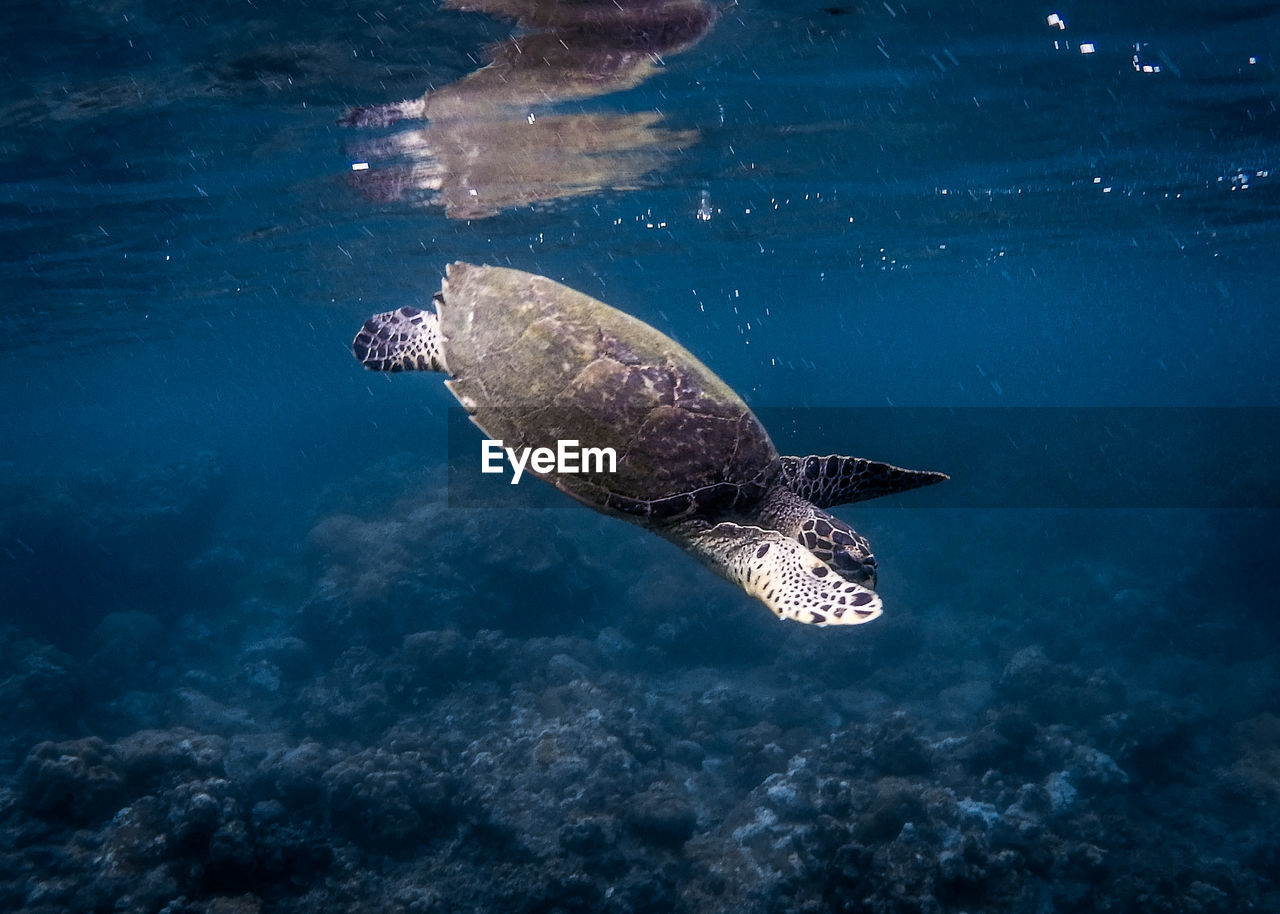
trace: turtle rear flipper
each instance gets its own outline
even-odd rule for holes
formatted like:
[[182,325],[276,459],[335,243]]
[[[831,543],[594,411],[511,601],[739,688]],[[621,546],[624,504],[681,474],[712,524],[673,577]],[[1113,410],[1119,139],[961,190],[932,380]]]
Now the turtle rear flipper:
[[704,524],[675,531],[670,537],[729,580],[741,586],[748,595],[758,598],[780,618],[822,626],[859,624],[875,620],[883,611],[879,596],[864,586],[846,579],[798,542],[775,530],[724,522],[712,526]]
[[434,312],[407,307],[378,314],[367,320],[353,341],[352,352],[365,367],[372,370],[395,372],[410,370],[429,371],[447,371],[442,346],[443,339],[439,329],[438,317]]

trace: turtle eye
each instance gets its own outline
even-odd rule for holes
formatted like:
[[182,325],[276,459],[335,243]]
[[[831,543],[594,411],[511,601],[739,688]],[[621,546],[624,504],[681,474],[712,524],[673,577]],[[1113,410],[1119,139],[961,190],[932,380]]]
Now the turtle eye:
[[863,553],[844,547],[836,546],[828,563],[845,579],[874,588],[876,581],[876,573],[877,565],[875,557],[869,553]]

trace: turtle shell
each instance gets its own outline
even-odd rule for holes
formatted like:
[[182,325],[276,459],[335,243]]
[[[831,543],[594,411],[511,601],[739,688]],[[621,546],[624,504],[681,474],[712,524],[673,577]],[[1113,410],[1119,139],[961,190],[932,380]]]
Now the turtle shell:
[[778,454],[765,429],[739,396],[686,349],[649,325],[580,292],[541,276],[507,268],[453,263],[436,301],[451,391],[487,436],[510,448],[556,448],[559,441],[576,441],[579,448],[612,448],[618,457],[615,472],[534,472],[568,494],[596,508],[656,524],[696,514],[717,515],[750,508],[774,479]]

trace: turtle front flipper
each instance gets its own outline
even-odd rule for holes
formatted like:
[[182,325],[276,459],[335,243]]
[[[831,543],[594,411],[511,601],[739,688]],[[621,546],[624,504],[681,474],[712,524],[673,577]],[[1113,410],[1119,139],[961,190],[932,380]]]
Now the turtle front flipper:
[[713,525],[695,522],[667,533],[670,538],[729,580],[741,586],[747,594],[760,600],[780,618],[822,626],[859,624],[871,621],[883,613],[881,600],[872,590],[848,580],[798,542],[774,530],[726,522]]
[[367,320],[353,341],[352,352],[367,369],[390,372],[411,370],[426,371],[447,371],[442,346],[443,338],[440,332],[438,317],[434,312],[407,307],[378,314]]
[[897,493],[947,480],[948,476],[940,472],[911,470],[880,462],[840,455],[810,455],[803,457],[785,456],[780,458],[780,483],[802,498],[821,508],[861,501],[889,494]]

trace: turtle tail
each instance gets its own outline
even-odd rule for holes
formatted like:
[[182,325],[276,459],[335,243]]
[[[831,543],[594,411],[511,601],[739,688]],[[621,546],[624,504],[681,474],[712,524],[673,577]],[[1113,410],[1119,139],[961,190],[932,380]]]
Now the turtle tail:
[[382,313],[369,317],[353,341],[352,353],[369,370],[396,372],[409,370],[428,371],[447,371],[442,346],[443,340],[439,328],[438,316],[434,312],[406,307]]

